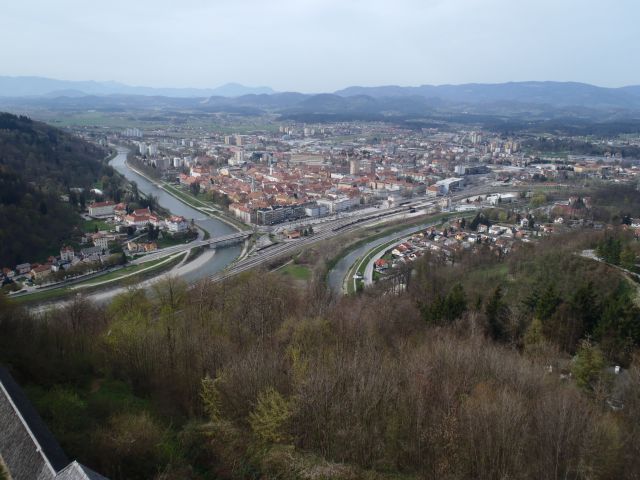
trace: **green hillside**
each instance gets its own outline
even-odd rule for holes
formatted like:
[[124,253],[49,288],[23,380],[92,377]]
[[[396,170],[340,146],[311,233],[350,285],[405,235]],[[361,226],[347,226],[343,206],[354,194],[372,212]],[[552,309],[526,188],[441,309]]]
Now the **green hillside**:
[[73,187],[88,189],[105,176],[114,178],[114,172],[104,161],[107,151],[42,123],[5,113],[0,113],[0,266],[14,266],[20,262],[44,260],[49,254],[56,252],[63,242],[70,238],[80,219],[76,200],[85,200],[72,195],[73,204],[61,200],[61,195],[68,195]]

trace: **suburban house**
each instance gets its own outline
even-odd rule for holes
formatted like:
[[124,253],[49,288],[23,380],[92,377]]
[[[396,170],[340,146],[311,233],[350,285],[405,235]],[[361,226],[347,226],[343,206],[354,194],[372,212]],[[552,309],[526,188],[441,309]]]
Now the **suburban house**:
[[114,215],[117,217],[121,219],[123,217],[127,214],[127,204],[123,203],[118,203],[114,208]]
[[139,242],[141,243],[130,241],[126,243],[126,247],[129,252],[132,253],[149,252],[157,250],[157,243],[153,242]]
[[0,366],[0,463],[8,473],[8,478],[14,480],[107,480],[106,478],[75,461],[70,462],[62,449],[29,401],[25,394],[6,368]]
[[185,231],[189,229],[189,224],[184,217],[180,216],[170,216],[165,222],[166,225],[169,232],[176,233],[180,233]]
[[115,211],[116,204],[110,200],[105,202],[95,202],[88,207],[89,215],[93,217],[104,217],[113,216]]
[[88,247],[81,250],[80,252],[84,262],[94,262],[101,261],[101,257],[107,252],[103,248],[94,246],[95,247]]
[[5,267],[2,270],[3,275],[7,278],[13,278],[15,275],[15,271],[9,268]]
[[92,236],[93,243],[95,247],[98,247],[105,250],[108,250],[108,242],[113,238],[110,236],[106,235],[102,233],[97,233]]
[[29,263],[25,263],[17,265],[15,269],[19,275],[21,275],[29,273],[31,269],[31,264]]
[[75,253],[73,248],[69,246],[64,246],[60,251],[60,257],[61,261],[66,262],[72,262],[75,257]]
[[31,275],[34,280],[43,280],[51,275],[52,271],[51,269],[51,265],[46,264],[40,265],[32,268]]
[[134,214],[126,215],[125,220],[127,225],[139,227],[144,227],[151,222],[151,215],[147,213],[140,215]]

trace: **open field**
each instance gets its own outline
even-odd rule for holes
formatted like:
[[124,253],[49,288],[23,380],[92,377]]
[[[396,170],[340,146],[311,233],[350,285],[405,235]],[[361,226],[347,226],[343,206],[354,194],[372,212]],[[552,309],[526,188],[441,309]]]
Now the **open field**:
[[292,263],[290,263],[277,270],[277,272],[283,275],[291,277],[295,279],[305,281],[311,279],[311,271],[308,266]]

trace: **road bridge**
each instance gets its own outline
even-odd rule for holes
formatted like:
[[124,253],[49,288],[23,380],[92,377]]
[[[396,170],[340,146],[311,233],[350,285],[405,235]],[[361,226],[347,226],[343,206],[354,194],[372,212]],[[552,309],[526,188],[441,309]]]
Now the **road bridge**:
[[226,235],[192,241],[187,243],[165,248],[147,253],[129,263],[136,264],[144,263],[170,255],[181,252],[187,251],[197,247],[206,246],[213,248],[219,248],[243,242],[253,233],[245,230]]

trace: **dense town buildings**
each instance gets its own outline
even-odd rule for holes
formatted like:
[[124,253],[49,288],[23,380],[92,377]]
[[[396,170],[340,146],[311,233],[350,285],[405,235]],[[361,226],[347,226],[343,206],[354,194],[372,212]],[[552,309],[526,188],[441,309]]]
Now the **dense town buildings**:
[[418,130],[404,129],[390,124],[355,122],[310,125],[291,122],[278,125],[277,131],[270,129],[249,134],[223,134],[202,131],[185,138],[176,137],[176,132],[160,131],[144,132],[144,138],[135,141],[139,161],[154,169],[159,176],[197,192],[205,192],[216,201],[223,200],[231,213],[241,222],[266,225],[307,217],[317,217],[371,205],[391,206],[415,195],[445,196],[466,184],[482,179],[515,185],[532,181],[561,182],[580,177],[606,178],[635,176],[639,170],[631,165],[621,165],[616,156],[591,157],[587,156],[551,157],[527,147],[531,136],[507,137],[483,131],[426,128]]

